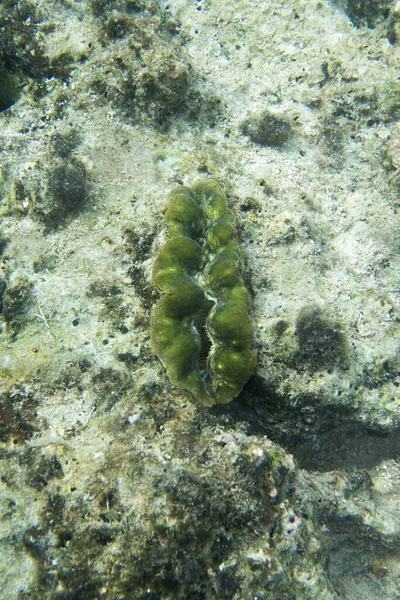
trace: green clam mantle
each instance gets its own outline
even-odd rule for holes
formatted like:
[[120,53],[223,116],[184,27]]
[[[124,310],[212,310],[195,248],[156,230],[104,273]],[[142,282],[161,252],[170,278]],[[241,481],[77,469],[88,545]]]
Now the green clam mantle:
[[248,294],[240,274],[240,254],[233,222],[233,215],[227,206],[226,200],[214,182],[207,181],[195,184],[191,189],[183,186],[170,191],[166,216],[168,239],[155,260],[152,275],[154,284],[162,296],[153,308],[151,318],[151,341],[153,349],[163,364],[171,383],[187,391],[203,406],[229,402],[238,395],[254,369],[257,356],[252,349],[253,329],[247,310]]

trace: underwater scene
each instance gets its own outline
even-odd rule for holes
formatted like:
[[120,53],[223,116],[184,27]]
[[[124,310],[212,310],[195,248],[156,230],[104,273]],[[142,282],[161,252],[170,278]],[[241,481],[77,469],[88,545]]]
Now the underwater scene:
[[397,0],[1,0],[0,5],[0,600],[400,600],[400,4]]

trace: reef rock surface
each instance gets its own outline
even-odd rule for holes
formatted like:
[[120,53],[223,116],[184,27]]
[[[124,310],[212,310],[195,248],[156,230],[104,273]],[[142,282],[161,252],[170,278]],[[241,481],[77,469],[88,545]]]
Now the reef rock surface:
[[[400,568],[400,406],[399,218],[400,194],[400,9],[397,1],[352,2],[339,0],[199,1],[84,0],[80,2],[4,1],[0,7],[0,502],[0,597],[23,600],[260,599],[391,599],[397,597]],[[164,214],[169,190],[209,178],[219,182],[233,214],[244,266],[242,276],[249,293],[257,362],[254,373],[234,402],[210,408],[197,408],[180,389],[172,386],[150,345],[150,309],[158,299],[151,282],[152,265],[163,244]]]

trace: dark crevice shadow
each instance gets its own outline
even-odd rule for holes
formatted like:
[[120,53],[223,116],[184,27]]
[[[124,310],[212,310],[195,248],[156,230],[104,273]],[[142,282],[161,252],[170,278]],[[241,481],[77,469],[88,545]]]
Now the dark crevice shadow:
[[394,459],[400,455],[400,427],[390,432],[381,432],[367,428],[359,423],[345,423],[341,426],[327,431],[321,431],[311,439],[300,441],[291,449],[291,453],[297,458],[302,468],[313,471],[321,472],[340,469],[344,470],[359,469],[370,469],[387,460]]
[[265,435],[293,455],[301,468],[312,471],[320,471],[370,469],[384,461],[400,457],[400,427],[386,433],[372,428],[359,421],[359,415],[356,410],[335,404],[329,405],[323,404],[315,397],[298,398],[295,404],[288,399],[267,391],[261,378],[253,376],[239,397],[228,405],[216,406],[210,409],[214,414],[228,417],[231,422],[240,423],[248,435]]

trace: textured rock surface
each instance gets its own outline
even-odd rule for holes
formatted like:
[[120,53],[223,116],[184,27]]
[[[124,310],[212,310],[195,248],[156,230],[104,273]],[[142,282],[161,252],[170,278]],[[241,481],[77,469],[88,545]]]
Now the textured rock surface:
[[[225,598],[392,599],[398,595],[400,518],[399,511],[399,203],[400,193],[399,10],[396,2],[305,1],[164,3],[97,0],[73,2],[3,2],[0,7],[0,69],[14,88],[1,113],[0,232],[0,508],[0,587],[5,598],[58,599]],[[235,216],[256,333],[258,365],[241,395],[229,405],[199,410],[169,383],[149,344],[149,313],[155,299],[150,274],[158,250],[167,191],[207,176],[219,181]]]

